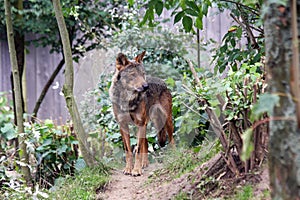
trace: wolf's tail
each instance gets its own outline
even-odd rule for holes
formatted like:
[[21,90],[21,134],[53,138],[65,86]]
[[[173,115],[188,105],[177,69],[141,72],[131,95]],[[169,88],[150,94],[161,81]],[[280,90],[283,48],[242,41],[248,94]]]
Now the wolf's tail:
[[158,140],[158,143],[160,147],[164,147],[166,144],[166,140],[167,140],[165,128],[163,128],[159,131],[158,132],[157,136]]

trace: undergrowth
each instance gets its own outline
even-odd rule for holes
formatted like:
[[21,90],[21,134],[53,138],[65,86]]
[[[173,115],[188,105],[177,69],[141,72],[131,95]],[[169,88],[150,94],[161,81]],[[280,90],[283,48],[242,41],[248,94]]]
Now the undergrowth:
[[181,176],[186,173],[190,172],[203,163],[207,161],[215,155],[220,151],[220,146],[219,142],[205,140],[202,145],[190,149],[182,148],[178,148],[174,150],[170,150],[163,155],[160,159],[164,165],[163,169],[158,170],[154,173],[150,182],[156,178],[154,177],[160,177],[165,175],[166,180],[172,180]]
[[51,189],[52,191],[49,199],[82,199],[80,200],[94,199],[98,193],[103,191],[106,185],[109,180],[109,169],[104,166],[100,166],[93,168],[86,168],[79,172],[73,177],[69,177],[62,179],[57,179],[55,187]]

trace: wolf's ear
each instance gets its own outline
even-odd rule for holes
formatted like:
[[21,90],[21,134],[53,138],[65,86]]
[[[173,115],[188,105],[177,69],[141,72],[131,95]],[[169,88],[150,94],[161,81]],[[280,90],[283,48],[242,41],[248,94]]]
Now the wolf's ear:
[[120,53],[119,53],[116,59],[116,67],[119,71],[123,69],[124,67],[130,63],[126,56],[124,54]]
[[135,61],[138,63],[141,63],[143,60],[144,55],[145,56],[146,51],[143,51],[143,52],[135,57]]

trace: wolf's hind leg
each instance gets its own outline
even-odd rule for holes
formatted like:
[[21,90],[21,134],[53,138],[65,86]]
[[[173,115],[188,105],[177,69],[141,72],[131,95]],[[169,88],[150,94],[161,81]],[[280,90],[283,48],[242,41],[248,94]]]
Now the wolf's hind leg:
[[167,138],[166,135],[166,128],[165,130],[166,122],[166,114],[164,110],[160,104],[156,104],[152,106],[150,110],[150,118],[153,123],[156,130],[158,131],[157,135],[158,141],[160,147],[164,147],[166,143]]

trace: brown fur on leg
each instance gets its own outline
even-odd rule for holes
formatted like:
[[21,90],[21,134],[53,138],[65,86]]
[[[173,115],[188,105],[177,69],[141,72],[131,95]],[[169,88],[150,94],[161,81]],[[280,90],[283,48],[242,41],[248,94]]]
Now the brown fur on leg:
[[121,134],[124,147],[126,159],[126,166],[123,171],[124,174],[127,175],[131,175],[133,166],[133,158],[130,146],[130,139],[129,130],[128,126],[122,127],[122,125],[120,130]]

